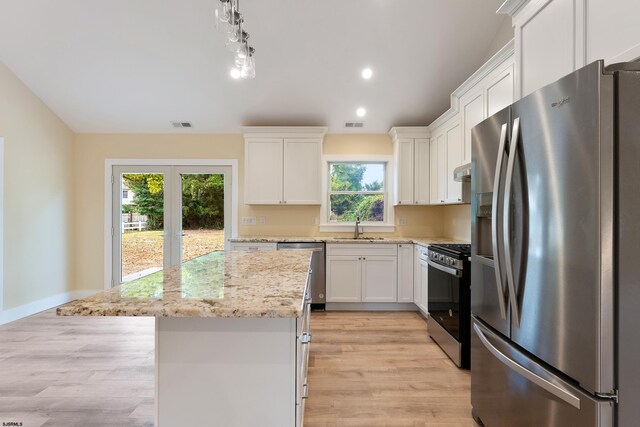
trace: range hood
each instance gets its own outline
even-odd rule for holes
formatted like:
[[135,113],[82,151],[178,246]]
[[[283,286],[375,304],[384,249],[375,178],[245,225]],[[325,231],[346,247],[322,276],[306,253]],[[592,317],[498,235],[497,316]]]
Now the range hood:
[[469,163],[458,167],[454,169],[454,181],[459,182],[470,182],[471,180],[471,163]]

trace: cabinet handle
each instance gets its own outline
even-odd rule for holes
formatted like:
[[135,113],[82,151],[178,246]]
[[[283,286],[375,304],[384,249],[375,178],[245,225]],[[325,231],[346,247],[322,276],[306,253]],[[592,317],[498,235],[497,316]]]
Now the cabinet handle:
[[440,200],[441,203],[444,203],[444,200]]
[[361,258],[364,260],[366,260],[366,257]]
[[459,201],[461,201],[461,198],[456,199]]
[[309,396],[309,389],[308,384],[304,384],[303,387],[302,399],[307,399]]
[[398,202],[399,206],[402,202],[400,201]]
[[303,333],[301,339],[301,344],[306,345],[310,343],[312,339],[312,337],[311,335],[307,333]]
[[418,201],[415,201],[415,204],[418,204]]

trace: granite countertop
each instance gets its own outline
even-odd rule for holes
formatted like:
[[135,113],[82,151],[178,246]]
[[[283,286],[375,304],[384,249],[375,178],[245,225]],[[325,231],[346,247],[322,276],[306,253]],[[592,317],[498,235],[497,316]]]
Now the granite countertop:
[[334,244],[364,244],[368,243],[395,244],[417,244],[425,246],[432,244],[463,243],[471,243],[468,241],[442,237],[371,237],[365,236],[358,239],[335,237],[330,237],[318,236],[314,237],[276,236],[248,236],[229,239],[230,242],[249,243],[266,243],[289,242],[324,242]]
[[186,262],[181,266],[160,271],[86,298],[73,301],[58,308],[57,314],[63,316],[144,316],[167,317],[301,317],[303,310],[304,294],[312,251],[268,251],[250,252],[234,251],[228,252],[216,251]]

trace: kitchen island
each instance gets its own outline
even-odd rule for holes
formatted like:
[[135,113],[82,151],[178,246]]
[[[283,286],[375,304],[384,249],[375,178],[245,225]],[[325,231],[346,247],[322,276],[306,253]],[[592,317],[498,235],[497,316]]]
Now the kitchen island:
[[308,364],[310,300],[307,296],[311,252],[214,252],[186,262],[181,266],[164,270],[83,299],[74,301],[56,309],[59,316],[154,316],[156,328],[156,426],[296,426],[302,424],[305,398],[307,394],[306,369]]

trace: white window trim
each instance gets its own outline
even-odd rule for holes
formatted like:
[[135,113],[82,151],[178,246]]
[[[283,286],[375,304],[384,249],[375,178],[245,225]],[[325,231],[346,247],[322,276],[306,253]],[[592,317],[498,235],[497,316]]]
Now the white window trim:
[[391,198],[392,197],[391,190],[393,187],[393,156],[389,155],[324,155],[322,158],[322,199],[319,232],[345,232],[354,231],[355,222],[334,223],[330,223],[328,217],[328,190],[329,180],[328,165],[332,162],[353,162],[358,163],[371,162],[386,163],[385,172],[384,194],[385,202],[385,217],[386,221],[383,223],[361,223],[363,233],[372,233],[395,232],[394,211]]
[[[113,249],[112,244],[112,229],[113,225],[112,204],[113,197],[112,190],[112,183],[111,179],[114,166],[229,166],[231,167],[232,184],[231,227],[231,238],[237,238],[238,229],[238,159],[105,159],[104,200],[104,289],[108,290],[112,288],[113,269],[112,266],[113,259],[112,254]],[[225,249],[229,243],[225,242]]]

